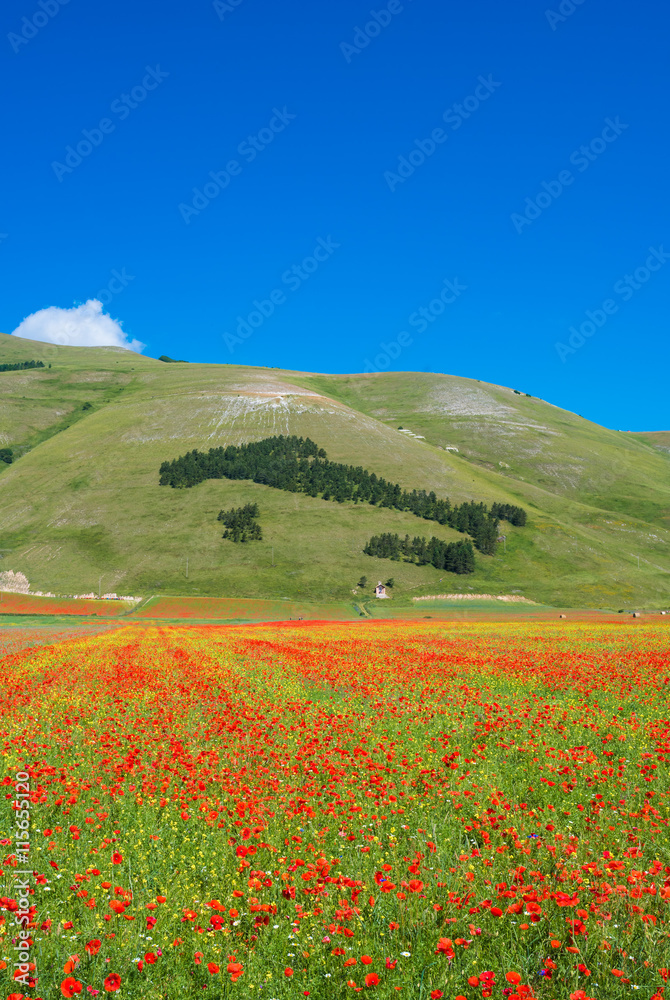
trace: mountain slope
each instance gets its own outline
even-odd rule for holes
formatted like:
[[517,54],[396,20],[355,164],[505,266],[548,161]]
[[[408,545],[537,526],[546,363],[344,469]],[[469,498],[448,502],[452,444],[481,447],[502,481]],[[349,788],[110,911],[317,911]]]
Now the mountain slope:
[[670,453],[660,454],[653,446],[668,445],[669,434],[633,435],[606,429],[558,407],[507,388],[446,375],[415,373],[391,373],[375,375],[319,376],[304,381],[324,389],[347,404],[393,427],[403,425],[438,447],[454,446],[469,463],[495,471],[504,477],[530,483],[556,494],[669,529],[670,525]]
[[[670,562],[667,557],[670,458],[645,442],[598,427],[549,404],[515,396],[511,390],[441,375],[330,376],[228,365],[168,364],[112,348],[53,348],[50,369],[0,373],[0,446],[11,446],[21,457],[0,473],[0,549],[9,550],[1,566],[25,572],[35,589],[67,593],[97,590],[101,575],[103,591],[350,600],[361,573],[372,582],[394,576],[396,604],[422,594],[452,591],[520,592],[533,599],[563,605],[621,606],[634,603],[661,606],[670,602]],[[458,502],[467,499],[516,503],[528,509],[530,525],[522,530],[503,523],[507,541],[494,558],[477,555],[477,572],[460,578],[427,568],[365,557],[361,550],[370,535],[385,531],[460,539],[458,533],[400,512],[349,503],[339,504],[243,482],[212,481],[184,491],[158,486],[158,466],[186,451],[258,439],[279,433],[311,436],[336,461],[359,464],[408,488],[427,488]],[[217,512],[253,500],[259,503],[265,541],[244,546],[222,541]],[[44,346],[0,335],[0,362],[38,358]],[[397,430],[399,424],[425,440]]]
[[670,455],[670,431],[661,431],[657,432],[647,432],[637,433],[635,437],[657,448],[666,454]]

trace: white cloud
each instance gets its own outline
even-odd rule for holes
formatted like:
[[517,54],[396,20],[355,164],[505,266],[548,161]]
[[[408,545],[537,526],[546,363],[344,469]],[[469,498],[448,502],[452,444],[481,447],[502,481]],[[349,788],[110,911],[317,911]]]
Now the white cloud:
[[92,347],[111,346],[119,347],[140,353],[146,345],[134,339],[130,341],[122,328],[120,322],[103,313],[103,305],[98,299],[92,299],[81,305],[70,308],[49,307],[38,311],[25,318],[13,332],[13,336],[64,346]]

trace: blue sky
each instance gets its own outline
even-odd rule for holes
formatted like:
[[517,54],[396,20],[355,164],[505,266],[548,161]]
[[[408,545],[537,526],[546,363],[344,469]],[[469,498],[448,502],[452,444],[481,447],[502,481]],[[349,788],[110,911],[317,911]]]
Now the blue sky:
[[448,4],[434,0],[348,1],[320,4],[258,0],[93,4],[77,0],[5,0],[0,41],[5,149],[0,217],[1,330],[12,333],[28,315],[49,307],[69,308],[99,297],[127,335],[155,356],[334,372],[389,370],[442,371],[512,386],[620,430],[668,429],[667,372],[670,254],[667,184],[668,9],[646,0],[634,9],[618,0],[526,0]]

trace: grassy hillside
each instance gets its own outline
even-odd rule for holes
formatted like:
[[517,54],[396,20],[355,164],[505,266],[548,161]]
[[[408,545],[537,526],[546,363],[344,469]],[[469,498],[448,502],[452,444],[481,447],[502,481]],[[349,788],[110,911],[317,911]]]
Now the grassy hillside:
[[[376,375],[316,376],[304,381],[321,388],[348,405],[392,427],[402,426],[441,448],[456,447],[460,456],[471,465],[497,472],[506,479],[531,483],[547,491],[666,528],[670,528],[670,433],[634,434],[606,429],[548,403],[512,389],[447,375],[416,373],[393,373]],[[668,449],[664,455],[657,450],[664,445]]]
[[670,431],[659,431],[657,432],[649,432],[637,433],[635,437],[655,447],[670,456]]
[[[0,446],[11,446],[20,457],[0,472],[0,549],[6,550],[0,567],[25,572],[34,589],[68,593],[96,590],[101,575],[103,592],[339,601],[370,597],[354,590],[362,573],[371,583],[395,577],[394,607],[422,594],[451,592],[520,593],[532,599],[563,606],[664,606],[670,603],[670,457],[639,437],[606,430],[544,402],[514,395],[512,390],[442,375],[329,376],[227,365],[168,364],[112,348],[53,348],[50,368],[0,374]],[[423,487],[454,499],[498,500],[525,506],[531,521],[524,530],[504,525],[508,546],[493,557],[477,556],[477,573],[465,577],[364,556],[361,549],[371,534],[385,531],[460,539],[458,533],[400,512],[325,501],[249,483],[214,480],[185,491],[158,486],[159,464],[190,449],[254,440],[277,433],[310,435],[335,460],[362,465],[408,488]],[[253,500],[259,503],[265,541],[242,546],[222,540],[217,511]],[[39,358],[43,346],[0,335],[0,362]]]

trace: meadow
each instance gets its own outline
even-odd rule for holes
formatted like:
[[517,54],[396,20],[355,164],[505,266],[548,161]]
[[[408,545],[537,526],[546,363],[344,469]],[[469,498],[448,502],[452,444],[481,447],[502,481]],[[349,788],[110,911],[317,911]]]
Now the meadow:
[[0,662],[5,793],[0,814],[0,997],[112,996],[143,1000],[204,997],[343,998],[359,992],[386,998],[583,1000],[662,999],[670,978],[669,633],[666,624],[514,621],[501,624],[438,622],[289,623],[234,627],[129,626],[8,652]]

